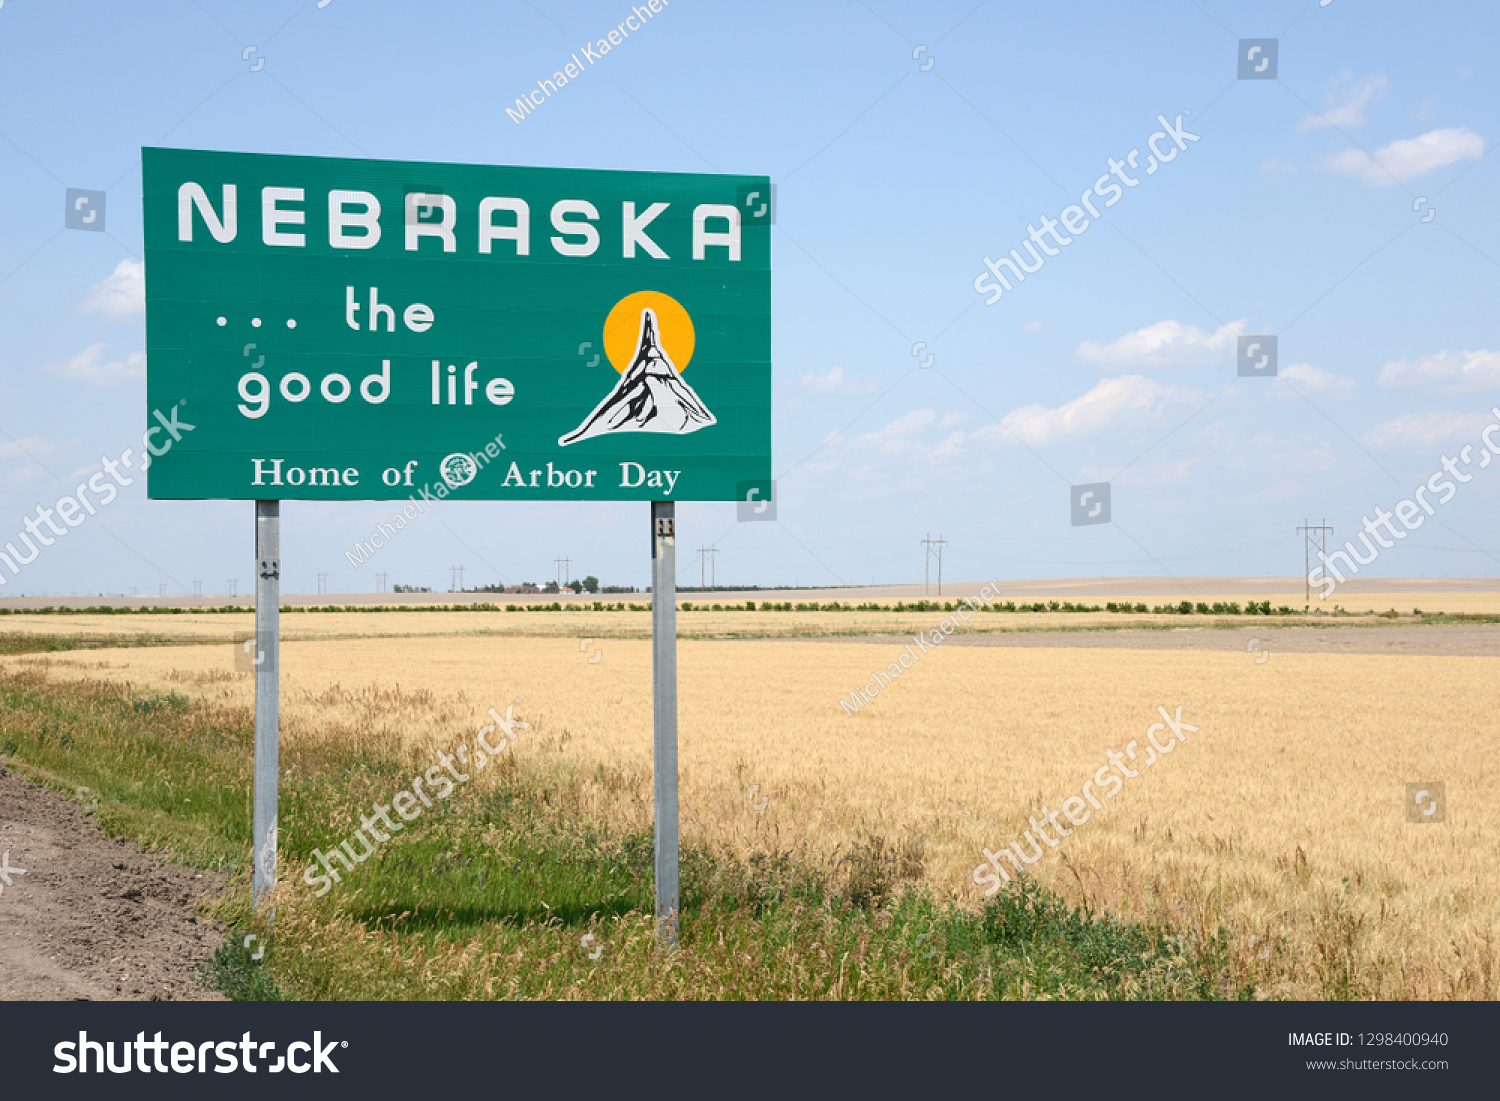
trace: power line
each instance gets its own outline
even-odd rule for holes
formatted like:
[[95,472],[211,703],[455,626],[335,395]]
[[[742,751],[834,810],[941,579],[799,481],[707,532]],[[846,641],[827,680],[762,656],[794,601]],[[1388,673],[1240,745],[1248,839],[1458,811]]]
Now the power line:
[[1321,533],[1322,545],[1322,552],[1320,560],[1327,563],[1326,548],[1326,538],[1328,533],[1334,530],[1331,526],[1326,525],[1326,517],[1321,520],[1319,527],[1310,526],[1310,522],[1305,518],[1303,526],[1299,527],[1297,531],[1304,534],[1304,560],[1305,602],[1310,602],[1310,561],[1309,544],[1311,533],[1315,531]]
[[935,552],[938,559],[938,595],[941,596],[941,563],[943,550],[947,542],[941,535],[935,540],[931,539],[930,532],[922,542],[927,551],[924,560],[924,596],[927,595],[929,587],[928,570],[931,558]]

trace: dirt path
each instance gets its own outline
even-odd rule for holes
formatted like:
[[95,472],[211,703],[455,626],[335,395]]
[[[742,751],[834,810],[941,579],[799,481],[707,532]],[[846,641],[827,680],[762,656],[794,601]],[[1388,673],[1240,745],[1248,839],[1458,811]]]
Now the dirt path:
[[[1500,656],[1500,625],[1435,624],[1431,625],[1347,626],[1316,628],[1278,626],[1269,619],[1254,627],[1219,629],[1197,627],[1168,630],[1017,631],[951,635],[943,644],[955,646],[1036,648],[1089,648],[1147,650],[1209,650],[1301,653],[1457,656]],[[907,644],[911,636],[875,635],[808,638],[784,641],[863,644],[874,643]]]
[[133,842],[107,839],[81,806],[0,766],[0,1000],[219,1000],[221,996],[203,989],[194,981],[198,965],[224,940],[223,926],[196,915],[192,900],[213,885],[213,877],[142,854]]

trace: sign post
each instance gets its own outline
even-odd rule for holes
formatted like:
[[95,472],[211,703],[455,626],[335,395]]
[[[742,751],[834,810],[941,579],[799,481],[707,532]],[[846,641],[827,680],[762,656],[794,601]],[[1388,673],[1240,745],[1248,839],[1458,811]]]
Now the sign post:
[[276,882],[280,501],[394,501],[393,515],[351,535],[345,557],[357,571],[394,535],[441,500],[650,502],[652,511],[657,915],[665,941],[675,941],[679,905],[675,601],[675,501],[763,501],[771,496],[770,190],[768,177],[386,161],[147,148],[142,150],[149,408],[148,448],[173,460],[148,467],[149,498],[256,501],[256,679],[253,898],[264,902]]
[[252,904],[258,909],[276,885],[279,760],[279,565],[280,501],[259,499],[255,503],[255,554],[256,600],[253,825],[253,865]]
[[658,939],[667,945],[676,945],[679,913],[679,835],[677,707],[677,663],[675,589],[675,503],[667,501],[651,504],[652,536],[653,750],[655,829],[655,913]]

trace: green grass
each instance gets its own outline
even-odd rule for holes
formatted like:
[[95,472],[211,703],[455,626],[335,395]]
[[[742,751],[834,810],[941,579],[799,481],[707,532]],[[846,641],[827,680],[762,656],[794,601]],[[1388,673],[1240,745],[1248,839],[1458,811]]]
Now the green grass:
[[[55,635],[13,633],[0,635],[0,655],[53,652],[108,648],[126,648],[204,644],[204,640],[178,638],[162,635]],[[217,643],[224,640],[212,640]]]
[[189,705],[187,698],[176,694],[136,697],[120,690],[93,686],[59,689],[46,687],[41,677],[23,674],[0,678],[0,755],[29,767],[22,769],[70,795],[89,788],[85,801],[99,800],[97,818],[112,835],[133,837],[148,847],[169,849],[181,859],[200,867],[242,864],[250,842],[249,796],[251,736],[237,716]]
[[[764,851],[743,859],[690,846],[683,848],[680,945],[674,952],[658,947],[653,919],[652,834],[603,832],[581,811],[591,776],[537,773],[503,757],[484,785],[463,785],[387,841],[321,899],[302,881],[315,849],[326,851],[350,836],[374,801],[385,803],[427,764],[353,728],[288,739],[282,762],[280,829],[282,881],[272,927],[253,915],[248,896],[252,727],[249,711],[197,704],[175,694],[141,696],[105,683],[51,685],[36,671],[0,676],[0,752],[11,765],[68,793],[84,785],[101,799],[97,817],[105,829],[199,866],[228,868],[233,890],[211,909],[233,932],[203,971],[204,981],[235,999],[624,998],[737,999],[828,998],[995,998],[1158,999],[1247,997],[1254,987],[1231,967],[1222,934],[1203,938],[1081,910],[1029,883],[1014,885],[978,907],[936,899],[921,883],[921,849],[853,838],[828,865],[788,851]],[[257,962],[242,941],[253,932],[268,949]]]
[[220,991],[233,1001],[271,1001],[290,1000],[277,986],[270,970],[255,958],[251,948],[239,941],[231,940],[217,948],[211,960],[199,965],[199,980],[205,988]]

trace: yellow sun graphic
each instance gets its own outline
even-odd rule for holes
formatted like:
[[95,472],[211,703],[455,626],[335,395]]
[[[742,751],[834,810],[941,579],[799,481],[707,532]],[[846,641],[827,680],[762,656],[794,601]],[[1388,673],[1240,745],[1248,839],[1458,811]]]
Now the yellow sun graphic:
[[622,373],[629,367],[637,350],[642,310],[649,307],[656,315],[660,343],[679,372],[685,371],[695,349],[695,331],[689,314],[677,300],[663,293],[649,290],[632,293],[615,304],[606,318],[603,330],[603,343],[608,360],[617,372]]

